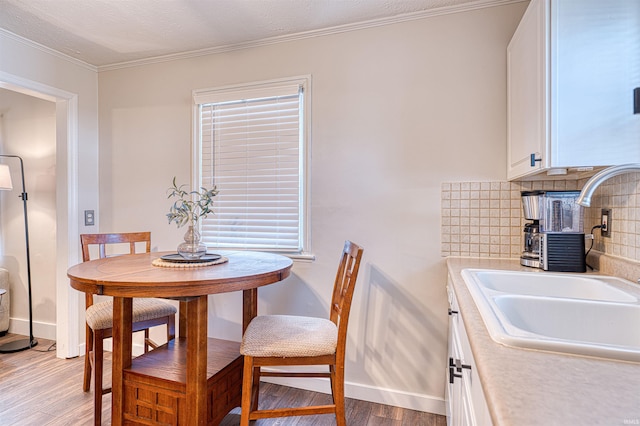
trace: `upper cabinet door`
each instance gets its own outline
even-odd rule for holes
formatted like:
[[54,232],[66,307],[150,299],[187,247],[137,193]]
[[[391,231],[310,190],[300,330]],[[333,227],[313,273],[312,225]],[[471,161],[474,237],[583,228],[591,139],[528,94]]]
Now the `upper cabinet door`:
[[549,166],[546,145],[549,141],[547,127],[547,96],[548,86],[547,82],[548,56],[548,11],[547,2],[534,0],[529,5],[507,48],[508,105],[507,111],[508,117],[508,178],[510,179],[539,171]]
[[[546,170],[604,166],[640,161],[640,115],[633,113],[633,89],[640,86],[640,0],[532,0],[508,48],[509,101],[508,112],[508,179],[515,179],[534,175]],[[531,154],[540,160],[531,165]]]
[[640,115],[633,114],[633,89],[640,86],[640,0],[559,0],[552,1],[551,58],[553,72],[551,81],[552,105],[552,139],[553,143],[552,166],[613,165],[640,161]]

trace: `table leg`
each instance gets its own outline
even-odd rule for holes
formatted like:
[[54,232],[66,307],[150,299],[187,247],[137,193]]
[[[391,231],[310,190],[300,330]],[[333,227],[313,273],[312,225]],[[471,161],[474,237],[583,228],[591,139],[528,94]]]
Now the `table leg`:
[[185,303],[186,307],[187,372],[186,379],[187,425],[206,425],[207,421],[207,327],[208,307],[207,309],[208,296],[204,295],[190,300]]
[[257,288],[251,288],[253,289],[243,290],[243,324],[242,329],[244,334],[251,320],[257,315],[257,311],[258,297]]
[[123,371],[131,366],[132,358],[132,298],[113,297],[113,346],[112,379],[112,425],[119,426],[123,424],[124,404],[124,388]]

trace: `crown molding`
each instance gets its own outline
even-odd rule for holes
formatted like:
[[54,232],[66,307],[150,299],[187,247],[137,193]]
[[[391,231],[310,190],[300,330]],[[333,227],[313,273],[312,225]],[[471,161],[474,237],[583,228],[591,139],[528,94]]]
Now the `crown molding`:
[[58,58],[78,66],[94,72],[98,72],[98,67],[85,62],[53,49],[18,35],[0,27],[0,35],[13,40],[21,44]]
[[90,64],[1,28],[0,34],[19,43],[38,50],[78,66],[94,72],[101,72],[154,64],[192,58],[266,46],[343,33],[434,17],[523,2],[528,0],[493,0],[485,1],[479,0],[475,2],[452,6],[448,6],[389,17],[309,31],[246,42],[153,57],[98,66]]
[[281,36],[277,36],[253,41],[191,51],[111,64],[97,67],[98,72],[108,71],[172,61],[222,53],[302,40],[311,38],[320,37],[400,23],[451,14],[466,12],[480,9],[524,2],[530,0],[491,0],[489,1],[480,1],[459,5],[442,7],[433,9],[355,23]]

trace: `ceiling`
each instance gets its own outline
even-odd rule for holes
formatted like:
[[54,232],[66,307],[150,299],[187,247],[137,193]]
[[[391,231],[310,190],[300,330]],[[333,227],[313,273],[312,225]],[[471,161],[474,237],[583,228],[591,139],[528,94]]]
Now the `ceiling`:
[[127,63],[187,53],[193,54],[279,41],[334,31],[342,31],[438,13],[446,13],[507,3],[515,0],[0,0],[0,28],[96,67]]

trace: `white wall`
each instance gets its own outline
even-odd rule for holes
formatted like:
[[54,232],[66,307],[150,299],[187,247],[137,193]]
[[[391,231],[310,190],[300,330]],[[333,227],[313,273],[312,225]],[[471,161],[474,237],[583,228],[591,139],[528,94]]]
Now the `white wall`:
[[[56,166],[55,162],[56,154],[56,108],[55,103],[0,88],[0,153],[22,157],[25,171],[25,185],[28,196],[28,209],[33,308],[34,334],[55,340],[56,304]],[[12,173],[13,191],[1,191],[0,229],[1,237],[0,266],[8,270],[11,284],[11,318],[29,318],[28,305],[26,256],[23,202],[19,197],[22,191],[19,159],[2,158],[2,162],[10,167]],[[17,332],[15,320],[8,331]]]
[[[506,46],[527,4],[518,3],[292,42],[99,73],[100,169],[100,231],[151,230],[154,250],[174,250],[185,232],[167,224],[165,214],[169,206],[165,191],[175,174],[180,182],[189,182],[192,128],[191,90],[307,74],[312,74],[312,142],[311,183],[312,251],[318,258],[312,263],[295,262],[292,278],[260,290],[260,313],[294,313],[326,316],[339,253],[345,239],[351,239],[366,248],[352,310],[346,368],[347,396],[442,413],[445,377],[447,320],[446,271],[440,252],[440,185],[444,180],[504,180],[506,156]],[[240,295],[221,295],[210,298],[209,335],[240,339]]]
[[[75,291],[70,289],[66,272],[69,266],[79,262],[79,232],[95,230],[82,227],[79,212],[85,209],[98,209],[98,192],[97,73],[96,69],[0,29],[0,86],[56,102],[56,215],[56,294],[57,356],[64,357],[78,355],[80,341],[84,339],[83,316],[84,301]],[[16,312],[25,311],[19,306],[15,306]],[[24,323],[27,318],[17,318]],[[16,304],[22,303],[15,299]]]

